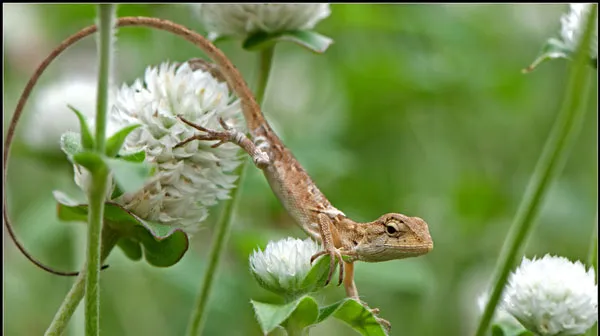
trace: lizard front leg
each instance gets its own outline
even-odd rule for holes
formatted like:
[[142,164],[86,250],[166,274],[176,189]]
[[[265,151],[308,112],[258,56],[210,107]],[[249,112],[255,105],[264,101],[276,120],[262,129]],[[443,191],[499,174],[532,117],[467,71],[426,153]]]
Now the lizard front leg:
[[177,116],[181,121],[194,128],[205,133],[192,136],[174,146],[176,148],[185,145],[190,142],[196,140],[219,140],[219,142],[211,146],[214,148],[228,142],[234,143],[240,147],[251,156],[256,166],[261,169],[265,168],[269,165],[270,161],[268,154],[261,149],[243,133],[232,128],[227,125],[222,118],[219,118],[219,122],[225,131],[220,131],[210,130],[204,127],[191,122],[180,116]]
[[326,283],[326,285],[329,284],[335,269],[335,264],[337,260],[340,268],[339,275],[339,279],[338,286],[342,283],[344,276],[344,262],[342,258],[342,254],[340,250],[334,246],[333,239],[333,235],[331,231],[331,225],[333,224],[330,218],[326,214],[320,213],[317,215],[318,221],[319,229],[324,250],[319,252],[315,254],[311,257],[311,263],[320,256],[328,254],[330,255],[330,268]]

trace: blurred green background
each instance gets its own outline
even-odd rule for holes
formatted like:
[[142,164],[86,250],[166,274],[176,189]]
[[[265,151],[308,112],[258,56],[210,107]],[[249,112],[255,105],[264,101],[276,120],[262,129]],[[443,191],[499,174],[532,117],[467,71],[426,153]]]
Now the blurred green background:
[[[567,74],[567,61],[548,62],[526,76],[519,71],[533,60],[546,39],[558,33],[560,14],[567,11],[567,5],[331,5],[332,14],[315,28],[336,41],[324,55],[316,55],[289,43],[278,44],[264,110],[276,130],[335,206],[357,221],[369,221],[387,212],[400,212],[426,219],[436,246],[430,254],[418,258],[374,264],[358,263],[356,280],[360,296],[393,324],[392,335],[471,335],[478,313],[476,298],[485,289],[506,234],[562,100]],[[25,141],[31,134],[49,132],[43,124],[33,127],[38,114],[56,112],[35,108],[36,93],[59,79],[96,73],[95,41],[88,38],[65,53],[43,76],[24,112],[10,163],[7,192],[18,235],[34,256],[59,269],[80,269],[85,253],[85,226],[56,221],[52,189],[75,191],[71,167],[59,149],[58,137],[48,140],[49,148],[39,149]],[[204,270],[213,228],[220,209],[215,207],[190,249],[179,264],[163,270],[127,260],[119,249],[107,259],[112,268],[102,273],[102,335],[183,335]],[[255,247],[264,247],[269,240],[291,236],[305,238],[278,202],[258,169],[250,169],[213,295],[204,334],[209,335],[261,335],[248,300],[277,301],[275,297],[259,287],[249,273],[248,256]],[[585,261],[595,218],[597,199],[597,96],[591,95],[585,124],[562,174],[550,190],[525,253],[529,257],[551,253]],[[95,5],[36,5],[4,4],[4,123],[9,120],[19,95],[36,66],[62,39],[95,21]],[[74,280],[46,274],[29,263],[4,236],[4,330],[7,335],[41,335],[45,330]],[[146,66],[200,56],[197,50],[177,36],[144,28],[123,28],[118,32],[117,83],[129,83],[142,75]],[[187,5],[121,5],[118,16],[153,16],[169,19],[202,32],[201,24]],[[257,55],[243,50],[235,40],[219,44],[252,84],[255,77]],[[339,321],[329,320],[313,329],[311,335],[349,335],[354,332]],[[83,335],[83,310],[81,305],[69,327],[68,335]],[[325,303],[344,297],[343,287],[331,287],[318,297]],[[64,111],[63,115],[72,124],[76,118]]]

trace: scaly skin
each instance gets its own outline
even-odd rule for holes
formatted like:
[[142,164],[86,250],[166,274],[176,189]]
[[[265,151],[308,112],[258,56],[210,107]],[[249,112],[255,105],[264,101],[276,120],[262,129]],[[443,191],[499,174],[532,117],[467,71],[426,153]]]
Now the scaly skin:
[[[181,118],[181,120],[203,132],[176,145],[181,146],[195,140],[220,140],[215,146],[225,142],[232,142],[237,144],[253,158],[255,163],[263,172],[273,191],[287,211],[305,232],[322,243],[324,250],[314,255],[311,261],[322,255],[327,254],[331,255],[331,264],[327,283],[331,280],[337,259],[340,265],[339,284],[343,283],[348,296],[358,300],[358,294],[353,278],[354,271],[353,262],[357,260],[376,262],[413,257],[425,254],[432,250],[433,244],[426,222],[419,217],[411,217],[397,213],[388,213],[374,221],[365,223],[356,222],[334,207],[314,183],[308,174],[271,128],[259,108],[254,105],[249,112],[246,104],[244,114],[250,135],[250,140],[243,133],[231,129],[222,121],[223,131],[208,130]],[[226,74],[220,72],[216,66],[194,58],[188,62],[195,69],[209,70],[219,80],[227,79]],[[389,322],[379,318],[379,322],[389,327]],[[346,261],[342,261],[342,256],[347,256]]]

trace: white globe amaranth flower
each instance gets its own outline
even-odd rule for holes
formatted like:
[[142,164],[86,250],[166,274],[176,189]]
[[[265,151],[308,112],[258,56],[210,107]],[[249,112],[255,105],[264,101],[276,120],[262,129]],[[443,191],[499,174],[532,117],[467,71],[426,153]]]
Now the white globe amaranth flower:
[[266,289],[281,294],[299,294],[307,290],[301,285],[312,267],[310,261],[311,257],[316,253],[320,251],[320,245],[316,242],[310,239],[301,240],[289,237],[278,241],[270,241],[267,245],[264,251],[259,250],[255,250],[250,257],[250,265],[251,271],[261,286]]
[[[231,96],[226,83],[220,82],[208,73],[201,70],[192,70],[187,62],[180,65],[164,63],[157,67],[147,67],[144,78],[135,81],[131,86],[123,85],[115,96],[115,102],[109,114],[111,124],[121,127],[134,124],[142,124],[125,139],[121,153],[145,152],[145,161],[153,165],[155,172],[142,189],[134,193],[126,193],[113,200],[143,219],[181,228],[188,234],[199,230],[199,225],[208,215],[208,208],[227,198],[238,177],[233,171],[241,162],[238,145],[226,143],[216,148],[210,148],[217,141],[193,141],[175,149],[174,145],[200,132],[177,119],[178,114],[192,122],[213,130],[223,130],[218,118],[222,118],[231,127],[243,131],[240,102]],[[76,182],[82,186],[81,178],[76,177]]]
[[329,4],[323,3],[301,4],[285,4],[263,3],[261,4],[200,4],[196,5],[201,22],[209,32],[209,37],[213,39],[222,36],[246,37],[260,31],[270,33],[304,29],[311,29],[320,21],[330,15]]
[[[565,46],[573,52],[577,49],[579,43],[585,31],[585,24],[590,12],[592,4],[588,3],[571,3],[569,12],[561,16],[561,36]],[[595,25],[595,29],[592,33],[589,50],[590,57],[593,59],[597,58],[598,21],[596,20]]]
[[525,257],[515,272],[510,275],[508,285],[503,295],[503,308],[517,319],[528,329],[542,336],[557,335],[577,335],[582,334],[597,322],[598,309],[597,304],[597,286],[593,268],[586,270],[585,266],[579,261],[574,263],[563,257],[546,255],[542,258],[530,260]]
[[33,107],[33,114],[26,119],[25,129],[30,130],[24,140],[29,146],[43,150],[60,150],[60,138],[62,134],[68,131],[80,131],[79,121],[73,111],[69,109],[67,105],[71,105],[82,113],[90,122],[94,118],[96,107],[96,99],[97,85],[94,78],[80,77],[64,77],[48,85],[41,88],[40,92],[34,96]]

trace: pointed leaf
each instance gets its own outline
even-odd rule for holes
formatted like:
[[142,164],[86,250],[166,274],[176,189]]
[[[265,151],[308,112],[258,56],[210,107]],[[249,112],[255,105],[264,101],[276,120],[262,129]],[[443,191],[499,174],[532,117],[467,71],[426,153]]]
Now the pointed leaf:
[[294,31],[281,32],[272,34],[264,32],[258,32],[248,37],[243,43],[243,48],[253,51],[262,49],[271,46],[275,43],[282,41],[290,41],[308,49],[309,50],[318,53],[322,53],[326,51],[329,46],[333,43],[332,39],[309,30],[296,30]]
[[[321,288],[325,287],[325,283],[329,272],[330,264],[330,255],[324,255],[316,260],[308,273],[304,279],[301,285],[305,292],[310,292],[315,291]],[[333,275],[336,271],[335,269]]]
[[111,137],[107,139],[106,146],[106,150],[105,152],[108,157],[115,157],[119,152],[125,140],[130,133],[134,130],[141,126],[140,124],[135,124],[124,127],[120,130],[112,135]]
[[106,169],[106,166],[101,156],[94,152],[88,151],[84,151],[75,154],[72,156],[73,162],[80,165],[84,167],[93,174],[101,170],[102,169]]
[[[111,202],[105,203],[104,218],[106,224],[119,233],[120,236],[142,244],[145,258],[152,265],[160,267],[168,267],[178,262],[183,256],[187,250],[189,245],[187,235],[181,229],[166,225],[144,221],[118,204]],[[66,221],[81,221],[86,222],[88,213],[88,204],[77,203],[59,191],[53,194],[58,202],[57,210],[59,219]],[[136,256],[134,252],[130,246],[121,246],[128,255]],[[125,251],[128,247],[130,251]]]
[[145,160],[146,154],[144,150],[139,150],[141,151],[129,153],[116,155],[118,156],[116,157],[126,161],[140,163],[138,162],[142,162]]
[[365,336],[383,336],[387,335],[384,327],[379,324],[371,311],[361,303],[353,299],[347,298],[321,309],[319,313],[318,322],[321,322],[330,316],[332,316],[345,322],[351,326],[355,330]]
[[91,132],[86,120],[85,116],[79,111],[71,105],[67,105],[69,109],[71,109],[76,115],[79,120],[80,125],[81,137],[81,143],[84,149],[90,150],[94,148],[94,140]]
[[142,256],[142,250],[139,242],[135,241],[135,240],[123,237],[119,240],[117,244],[128,258],[134,261],[140,260]]
[[538,66],[542,63],[548,60],[560,58],[569,59],[572,53],[570,49],[561,41],[551,37],[543,47],[541,51],[538,56],[531,65],[521,71],[524,73],[528,73],[534,70]]
[[109,166],[113,173],[114,179],[121,190],[126,193],[135,192],[141,189],[150,175],[151,169],[150,165],[143,162],[136,163],[120,159],[105,158],[105,162]]
[[283,305],[264,303],[251,300],[259,324],[264,334],[268,334],[278,326],[285,322],[292,316],[293,320],[288,321],[297,328],[303,328],[316,322],[319,312],[318,305],[312,297],[308,296],[304,296],[294,301]]

